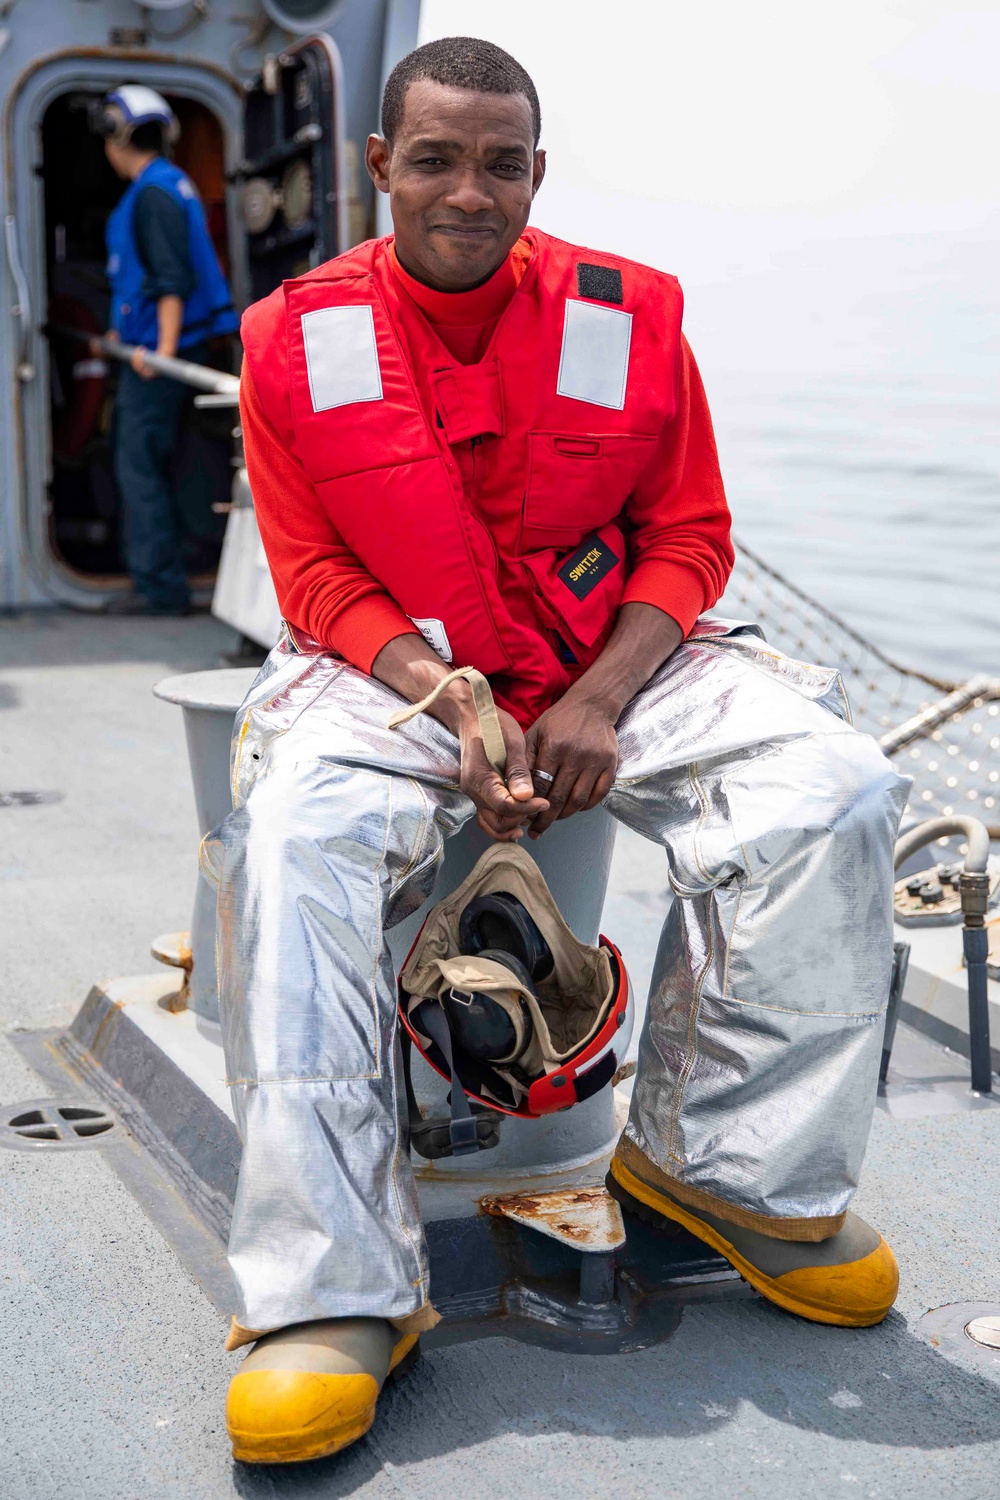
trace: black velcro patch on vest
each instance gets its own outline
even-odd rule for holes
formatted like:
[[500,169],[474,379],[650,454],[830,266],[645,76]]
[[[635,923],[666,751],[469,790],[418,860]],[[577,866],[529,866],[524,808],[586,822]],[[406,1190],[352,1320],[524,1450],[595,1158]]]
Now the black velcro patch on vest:
[[581,600],[587,597],[600,581],[621,561],[608,545],[595,533],[585,540],[558,570],[558,576],[576,597]]
[[621,272],[617,269],[580,262],[577,266],[577,281],[578,293],[580,297],[619,305],[623,304],[623,286]]

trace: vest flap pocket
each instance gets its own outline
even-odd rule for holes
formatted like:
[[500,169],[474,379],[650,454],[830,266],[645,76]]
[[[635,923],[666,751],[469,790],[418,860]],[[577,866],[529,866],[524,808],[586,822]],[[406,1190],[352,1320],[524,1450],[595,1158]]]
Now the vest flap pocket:
[[590,648],[611,623],[623,595],[626,575],[626,551],[623,533],[619,527],[609,524],[592,533],[570,553],[547,551],[526,556],[522,561],[532,574],[539,596],[540,607],[551,627],[578,645]]
[[528,461],[522,527],[525,544],[530,548],[548,545],[567,547],[619,516],[654,449],[655,438],[629,435],[534,432],[528,436]]

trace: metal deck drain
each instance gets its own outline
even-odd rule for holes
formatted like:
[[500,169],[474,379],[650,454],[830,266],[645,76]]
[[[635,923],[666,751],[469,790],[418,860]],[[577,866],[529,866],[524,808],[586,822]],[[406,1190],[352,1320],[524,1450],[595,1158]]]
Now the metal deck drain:
[[102,1108],[75,1100],[44,1099],[27,1101],[0,1108],[0,1145],[19,1148],[72,1148],[100,1143],[117,1124],[115,1117]]
[[992,1349],[1000,1349],[1000,1316],[994,1315],[973,1317],[965,1326],[964,1331],[966,1336],[981,1346]]
[[915,1330],[943,1354],[976,1359],[977,1363],[988,1366],[995,1375],[1000,1375],[1000,1306],[995,1303],[968,1302],[947,1305],[930,1311],[917,1320]]

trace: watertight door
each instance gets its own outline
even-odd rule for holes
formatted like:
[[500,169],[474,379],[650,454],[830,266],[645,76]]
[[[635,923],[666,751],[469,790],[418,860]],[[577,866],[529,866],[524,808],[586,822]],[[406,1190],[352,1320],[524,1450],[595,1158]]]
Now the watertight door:
[[[87,103],[128,78],[215,117],[214,151],[231,170],[241,145],[243,90],[206,55],[203,61],[147,52],[126,54],[104,44],[106,25],[96,13],[109,8],[97,6],[20,6],[18,14],[39,11],[33,42],[59,41],[50,24],[57,9],[80,12],[76,46],[17,63],[13,41],[0,58],[0,94],[4,94],[0,258],[7,263],[0,272],[0,398],[7,422],[0,445],[0,605],[58,601],[93,609],[122,587],[124,579],[108,559],[84,559],[64,551],[56,522],[65,515],[90,547],[89,521],[100,520],[106,537],[115,505],[114,487],[97,476],[89,496],[87,472],[100,466],[92,450],[62,467],[71,480],[56,505],[55,425],[62,409],[58,402],[76,393],[57,382],[46,324],[61,321],[56,297],[71,297],[85,304],[100,320],[104,276],[103,215],[109,206],[99,193],[89,197],[79,186],[89,176],[72,177],[72,192],[61,187],[70,182],[76,160],[91,150],[101,159],[101,145],[87,130]],[[233,214],[227,224],[234,295],[245,302],[241,227]]]
[[[233,174],[247,239],[251,301],[266,296],[286,278],[297,276],[346,250],[349,244],[347,182],[341,61],[338,50],[330,37],[320,34],[303,39],[269,61],[248,91],[244,119],[244,157]],[[255,518],[244,469],[236,477],[212,606],[213,614],[268,650],[276,641],[280,625],[280,612]]]
[[335,44],[328,35],[308,36],[269,60],[249,91],[245,105],[244,156],[235,173],[248,242],[251,301],[267,295],[285,279],[299,275],[348,248],[348,207],[341,60]]

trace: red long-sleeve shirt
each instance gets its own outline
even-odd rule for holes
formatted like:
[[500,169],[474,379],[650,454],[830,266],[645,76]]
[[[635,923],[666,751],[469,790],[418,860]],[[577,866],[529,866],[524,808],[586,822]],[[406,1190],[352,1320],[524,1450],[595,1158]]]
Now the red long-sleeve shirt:
[[[296,455],[294,428],[287,398],[279,410],[264,411],[246,364],[241,386],[241,412],[247,466],[258,522],[283,616],[293,625],[368,673],[381,649],[398,634],[417,633],[414,623],[345,545]],[[677,369],[662,372],[677,385],[677,414],[660,434],[655,451],[626,506],[632,564],[622,602],[648,602],[670,614],[687,634],[697,617],[720,598],[733,564],[730,523],[706,397],[690,348],[682,339]],[[497,321],[516,288],[529,248],[522,240],[490,282],[468,293],[439,293],[409,278],[392,255],[393,269],[405,292],[402,334],[415,357],[427,346],[426,320],[453,358],[466,363],[481,357]],[[517,544],[523,496],[518,493],[488,519],[500,557],[510,556]],[[471,482],[477,457],[472,442],[453,445],[464,481]],[[430,411],[429,381],[422,392]],[[414,358],[419,389],[421,366]]]

